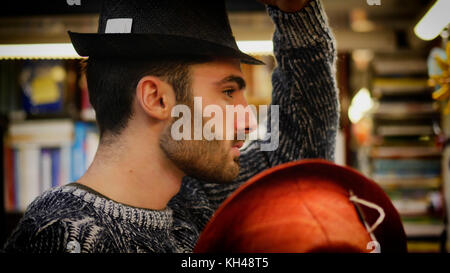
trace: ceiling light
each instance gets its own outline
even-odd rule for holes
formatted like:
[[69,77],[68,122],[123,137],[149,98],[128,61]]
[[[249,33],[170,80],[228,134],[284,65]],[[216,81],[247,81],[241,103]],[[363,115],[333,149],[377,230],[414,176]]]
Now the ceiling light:
[[71,58],[81,58],[76,52],[71,43],[57,43],[53,44],[49,43],[47,44],[16,44],[0,45],[0,59],[33,59],[38,58],[36,59]]
[[237,41],[237,44],[240,50],[247,54],[264,55],[269,55],[273,54],[273,42],[269,40],[259,40],[255,41]]
[[[0,45],[0,59],[66,59],[81,58],[77,53],[71,43],[49,43],[45,44],[6,44]],[[261,55],[268,55],[273,54],[273,43],[269,40],[258,40],[254,41],[238,41],[237,44],[240,50],[248,54]]]
[[348,113],[349,118],[352,123],[356,123],[360,121],[372,108],[374,104],[370,94],[370,91],[366,88],[361,88],[353,98],[351,102],[351,104],[349,108]]
[[420,38],[427,41],[432,40],[438,36],[442,31],[450,22],[450,0],[437,0],[436,2],[419,22],[414,29],[415,34]]

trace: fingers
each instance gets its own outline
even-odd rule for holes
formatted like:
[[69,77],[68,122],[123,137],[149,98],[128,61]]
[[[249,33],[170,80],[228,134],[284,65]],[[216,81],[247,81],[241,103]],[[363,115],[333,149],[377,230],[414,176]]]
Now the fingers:
[[305,7],[310,0],[258,0],[261,2],[265,4],[275,6],[279,8],[281,10],[285,12],[295,12],[299,11],[304,7]]

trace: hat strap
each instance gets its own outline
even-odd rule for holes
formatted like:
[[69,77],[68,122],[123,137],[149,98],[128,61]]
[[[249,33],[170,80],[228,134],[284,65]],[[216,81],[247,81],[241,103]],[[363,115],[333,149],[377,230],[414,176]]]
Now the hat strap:
[[383,209],[379,206],[376,204],[363,199],[361,199],[351,193],[349,200],[353,202],[358,203],[362,205],[366,206],[370,208],[375,209],[379,212],[379,216],[375,223],[372,226],[368,227],[368,232],[371,233],[382,223],[385,217],[385,213]]

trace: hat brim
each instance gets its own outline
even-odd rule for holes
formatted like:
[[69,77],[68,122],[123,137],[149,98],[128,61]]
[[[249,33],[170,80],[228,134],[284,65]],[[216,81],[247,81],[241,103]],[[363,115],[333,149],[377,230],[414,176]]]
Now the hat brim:
[[200,56],[221,57],[236,58],[247,64],[261,65],[265,63],[257,59],[234,48],[195,38],[181,36],[160,34],[111,33],[106,34],[98,33],[77,33],[69,31],[69,35],[73,45],[78,54],[83,57],[128,57],[133,58],[175,56]]
[[[374,233],[383,253],[390,252],[403,253],[407,251],[406,244],[406,235],[399,215],[389,198],[379,185],[350,168],[341,166],[322,160],[303,160],[279,165],[263,172],[253,177],[233,193],[219,208],[203,230],[193,252],[221,251],[221,246],[230,241],[234,244],[239,244],[233,236],[234,232],[233,225],[237,225],[241,233],[241,218],[249,219],[253,217],[252,213],[258,208],[276,200],[284,200],[294,197],[285,195],[279,196],[280,192],[289,193],[297,193],[300,197],[302,189],[315,187],[317,192],[323,190],[322,196],[329,195],[330,187],[321,188],[325,185],[335,185],[335,189],[348,194],[350,190],[359,198],[374,203],[383,208],[385,215],[384,221],[377,227]],[[364,206],[360,206],[365,219],[369,225],[375,223],[379,216],[378,211]],[[279,214],[268,217],[278,210],[269,208],[259,211],[264,211],[261,219],[274,219]],[[246,213],[247,208],[251,208],[250,215],[238,216]],[[257,222],[254,226],[260,226],[267,223]],[[290,201],[297,204],[302,202],[294,199]],[[265,234],[265,239],[270,238],[271,234]],[[330,220],[324,213],[325,222]],[[262,249],[263,252],[270,252],[270,249]],[[279,232],[274,229],[274,233]]]

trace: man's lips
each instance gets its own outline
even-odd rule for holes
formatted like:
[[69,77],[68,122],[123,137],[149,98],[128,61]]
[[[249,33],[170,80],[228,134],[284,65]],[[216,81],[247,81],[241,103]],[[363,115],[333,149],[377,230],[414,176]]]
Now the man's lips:
[[235,143],[235,145],[233,145],[233,148],[238,148],[239,149],[243,146],[244,142],[242,141],[238,141],[240,142]]
[[239,150],[243,145],[244,142],[242,141],[240,141],[236,143],[232,146],[231,150],[233,154],[237,157],[241,156],[240,155],[240,150]]

